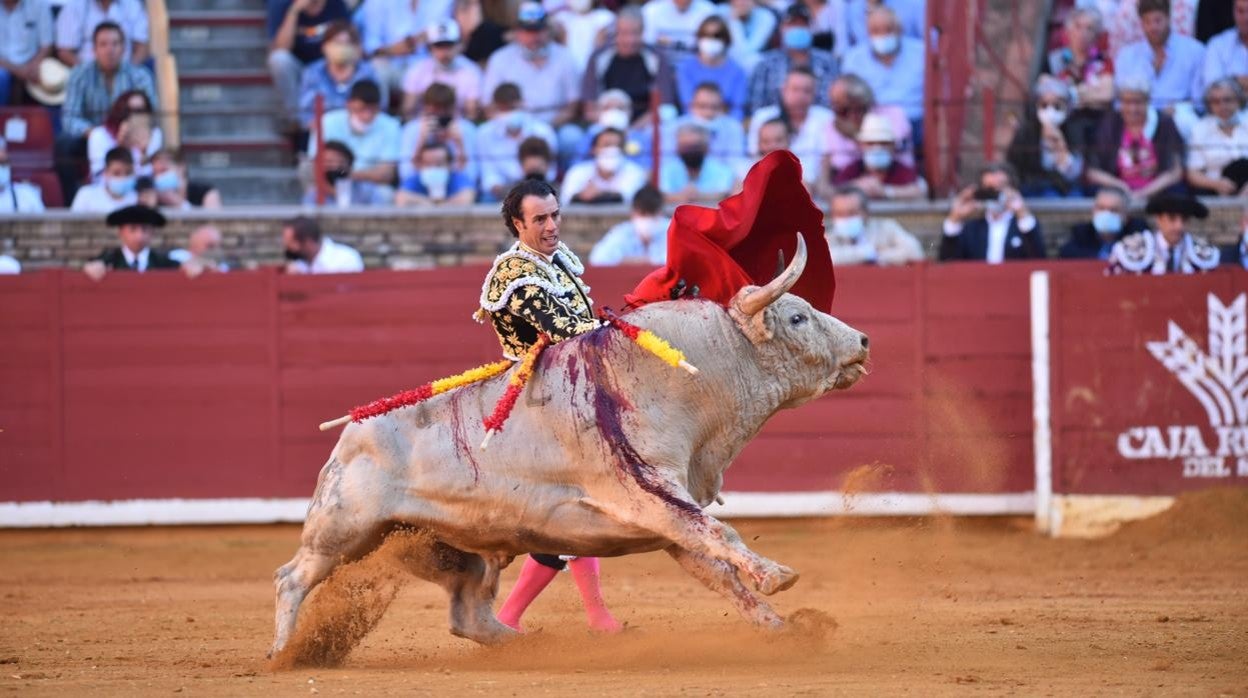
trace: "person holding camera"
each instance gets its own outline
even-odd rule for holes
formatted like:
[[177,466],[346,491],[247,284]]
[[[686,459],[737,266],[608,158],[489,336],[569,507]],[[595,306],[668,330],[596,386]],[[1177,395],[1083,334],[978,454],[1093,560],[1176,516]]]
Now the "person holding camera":
[[105,167],[105,155],[110,149],[121,146],[130,150],[134,159],[136,175],[151,175],[150,159],[163,147],[163,135],[161,129],[153,124],[153,106],[146,93],[141,90],[128,90],[119,95],[112,105],[103,123],[90,129],[87,134],[87,154],[92,181],[99,181]]
[[1045,258],[1046,254],[1041,227],[1016,188],[1016,180],[1011,167],[1003,163],[986,165],[979,174],[977,187],[968,187],[962,190],[954,200],[950,213],[944,222],[939,257],[940,261],[963,260],[977,260],[995,264],[1008,260]]
[[[365,189],[374,189],[364,197],[373,203],[389,203],[393,198],[401,141],[401,127],[397,119],[381,111],[381,92],[377,84],[370,80],[363,80],[353,85],[345,108],[328,112],[321,118],[321,125],[324,141],[334,140],[345,144],[353,155],[353,164],[348,175],[353,181],[366,184]],[[316,156],[316,138],[309,139],[309,157]]]
[[[355,178],[354,168],[355,158],[351,148],[341,141],[329,141],[324,144],[323,165],[322,169],[313,168],[314,182],[319,179],[328,193],[325,204],[339,208],[364,205],[390,205],[394,199],[393,190],[389,187],[382,189],[377,187],[371,182],[363,181]],[[317,204],[317,186],[313,183],[306,189],[303,204],[312,205]]]

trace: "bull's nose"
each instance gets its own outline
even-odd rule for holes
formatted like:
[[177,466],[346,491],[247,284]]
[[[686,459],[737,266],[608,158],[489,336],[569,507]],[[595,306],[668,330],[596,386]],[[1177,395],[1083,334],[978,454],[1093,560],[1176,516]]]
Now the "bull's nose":
[[865,334],[860,334],[861,340],[861,348],[866,351],[869,347],[869,340],[868,336],[864,333]]

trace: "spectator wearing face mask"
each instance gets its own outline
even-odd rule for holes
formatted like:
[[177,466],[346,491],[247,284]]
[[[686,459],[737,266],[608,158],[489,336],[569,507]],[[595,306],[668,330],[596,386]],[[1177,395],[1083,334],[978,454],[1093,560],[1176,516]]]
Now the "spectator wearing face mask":
[[924,257],[922,247],[918,240],[895,220],[870,216],[868,197],[863,191],[850,185],[835,190],[831,196],[830,205],[831,223],[827,235],[833,262],[838,265],[876,264],[881,265],[899,265],[921,261]]
[[732,39],[729,54],[748,74],[754,70],[775,34],[778,23],[777,14],[769,7],[760,6],[755,0],[731,0],[725,5],[720,5],[720,12],[728,24],[730,35]]
[[565,46],[579,71],[583,71],[592,53],[606,44],[610,28],[615,24],[615,14],[606,8],[595,7],[595,0],[568,0],[565,9],[554,14],[552,18],[553,30],[556,40]]
[[300,216],[285,223],[282,229],[284,252],[287,261],[285,272],[291,274],[353,273],[363,271],[364,263],[359,252],[347,245],[336,242],[322,233],[319,223],[314,219]]
[[699,85],[694,91],[686,114],[674,121],[675,129],[687,123],[698,125],[706,130],[710,139],[710,154],[726,163],[738,163],[745,155],[745,133],[740,120],[725,113],[723,99],[719,86],[713,82],[706,82]]
[[614,129],[622,132],[625,136],[623,151],[626,158],[643,167],[650,166],[653,137],[652,124],[644,119],[639,122],[631,122],[632,104],[628,94],[618,89],[611,89],[602,93],[596,101],[596,110],[597,120],[587,127],[584,138],[576,151],[576,160],[592,159],[592,144],[598,133],[606,129]]
[[1243,88],[1233,78],[1222,78],[1211,84],[1204,95],[1209,113],[1195,124],[1187,144],[1187,181],[1197,192],[1221,196],[1248,196],[1248,123],[1244,123],[1243,110],[1247,105]]
[[267,32],[270,42],[267,65],[274,85],[279,93],[286,114],[292,116],[298,113],[301,80],[304,68],[324,58],[322,43],[329,27],[335,22],[348,20],[351,14],[342,0],[270,0],[267,4]]
[[42,199],[41,191],[38,186],[25,182],[13,182],[12,171],[6,141],[0,137],[0,214],[15,213],[36,213],[43,212],[45,208]]
[[1045,258],[1046,254],[1041,227],[1015,187],[1015,175],[1007,164],[992,164],[981,170],[977,186],[966,187],[957,196],[943,225],[943,234],[939,255],[940,261],[975,260],[996,264],[1009,260]]
[[347,145],[339,141],[330,140],[324,143],[323,168],[318,170],[314,165],[312,169],[313,183],[308,186],[302,203],[310,205],[317,203],[317,186],[315,182],[319,181],[326,193],[325,205],[342,209],[358,206],[389,205],[393,203],[394,193],[391,187],[380,188],[371,182],[359,180],[353,177],[354,155]]
[[[519,143],[530,137],[535,136],[547,141],[552,152],[557,150],[556,135],[549,125],[522,109],[522,99],[520,89],[513,83],[504,83],[493,91],[494,117],[479,126],[477,134],[477,150],[480,161],[482,201],[501,201],[513,184],[523,178],[517,155]],[[555,173],[552,168],[546,177],[553,181]]]
[[130,149],[123,147],[115,147],[105,155],[105,166],[101,177],[95,183],[79,188],[70,207],[73,211],[106,213],[137,203],[136,186],[136,178],[134,172],[134,159]]
[[414,61],[403,77],[402,85],[404,93],[403,112],[407,119],[417,116],[420,110],[423,95],[435,84],[442,84],[452,88],[456,97],[454,106],[459,114],[475,118],[480,111],[482,72],[477,65],[460,54],[459,48],[461,38],[459,26],[453,20],[446,20],[430,26],[426,31],[429,48],[429,55]]
[[712,202],[720,200],[732,191],[737,181],[729,165],[709,155],[709,138],[705,129],[692,124],[686,124],[678,129],[676,135],[676,159],[664,158],[660,170],[660,188],[669,203],[679,204],[697,201]]
[[913,200],[925,197],[927,193],[927,184],[914,168],[901,163],[895,156],[896,137],[887,119],[877,115],[868,115],[863,121],[858,140],[862,155],[859,160],[838,171],[833,181],[838,186],[850,185],[865,193],[871,200]]
[[1033,103],[1025,113],[1007,151],[1006,159],[1020,175],[1020,192],[1027,197],[1050,197],[1083,196],[1084,150],[1083,134],[1069,119],[1071,111],[1068,84],[1052,77],[1042,74],[1033,88]]
[[697,32],[696,53],[683,58],[677,66],[676,75],[679,100],[685,111],[689,111],[696,87],[709,82],[718,86],[729,115],[739,120],[743,118],[748,85],[746,74],[727,53],[731,45],[731,37],[726,23],[719,15],[712,15],[703,21]]
[[816,103],[817,80],[811,72],[803,68],[793,68],[787,75],[781,93],[780,104],[760,108],[751,116],[751,130],[749,142],[757,142],[756,128],[773,119],[779,118],[788,124],[791,135],[790,148],[802,164],[803,178],[817,179],[821,164],[827,153],[826,134],[834,119],[830,110]]
[[623,264],[642,264],[660,266],[666,263],[667,235],[670,219],[662,216],[663,196],[656,188],[645,186],[636,192],[632,199],[630,219],[612,227],[592,249],[589,258],[589,264],[596,266],[613,266]]
[[153,124],[152,105],[142,90],[131,90],[121,94],[114,102],[103,124],[92,128],[87,134],[87,156],[92,179],[98,178],[104,169],[104,155],[115,146],[130,148],[136,164],[135,171],[138,176],[151,174],[150,158],[163,147],[163,134],[160,128]]
[[922,40],[926,23],[926,0],[842,0],[841,19],[835,23],[836,44],[835,48],[838,55],[842,55],[850,49],[870,42],[869,19],[870,11],[878,7],[889,7],[899,19],[902,36]]
[[858,142],[858,135],[868,114],[879,116],[887,120],[896,138],[894,153],[898,161],[912,168],[915,164],[910,124],[901,108],[876,104],[874,94],[870,86],[858,76],[846,73],[839,76],[832,84],[829,91],[830,108],[833,114],[833,122],[827,134],[828,160],[827,171],[833,176],[842,169],[861,159],[862,152]]
[[164,207],[174,209],[184,209],[198,208],[217,209],[222,207],[221,192],[208,182],[188,180],[186,163],[182,154],[178,151],[166,149],[156,153],[151,160],[152,170],[152,179],[159,204]]
[[462,172],[454,169],[450,149],[443,143],[431,142],[423,145],[415,157],[415,173],[403,180],[395,200],[397,206],[428,208],[444,205],[471,205],[475,199],[475,188],[472,181]]
[[846,52],[842,66],[843,72],[856,74],[870,85],[879,104],[899,107],[905,112],[918,142],[923,115],[923,99],[926,52],[922,41],[902,34],[900,22],[896,13],[889,7],[881,6],[871,10],[868,15],[867,27],[869,39]]
[[814,77],[816,101],[825,107],[829,87],[839,72],[837,62],[831,53],[820,49],[812,48],[811,18],[809,9],[801,2],[795,2],[785,11],[781,29],[781,47],[764,53],[750,78],[747,109],[755,112],[762,108],[778,104],[782,87],[788,76],[796,68],[803,68]]
[[452,168],[463,173],[475,185],[480,175],[477,153],[477,127],[469,120],[463,117],[456,107],[457,99],[454,88],[446,84],[434,83],[421,96],[422,105],[420,116],[403,125],[400,146],[399,176],[400,182],[414,174],[414,163],[420,147],[427,143],[437,143],[447,146],[452,156]]
[[520,178],[508,186],[513,186],[521,180],[526,179],[536,179],[544,181],[550,181],[549,174],[553,172],[554,162],[554,155],[548,142],[541,137],[531,136],[522,141],[518,146],[516,158],[519,166]]
[[704,20],[715,12],[715,5],[708,0],[651,0],[641,7],[645,22],[644,42],[662,49],[674,60],[695,48],[697,30]]
[[[376,190],[368,199],[375,200],[393,199],[393,186],[400,157],[401,127],[396,118],[381,112],[379,86],[370,80],[364,80],[353,84],[345,108],[327,112],[322,119],[322,139],[339,141],[349,147],[355,158],[351,176],[352,181],[363,183]],[[316,155],[316,138],[310,138],[308,154],[311,159]]]
[[1059,256],[1066,259],[1098,259],[1104,261],[1109,258],[1113,245],[1123,237],[1147,230],[1147,224],[1143,219],[1128,215],[1129,193],[1118,188],[1106,187],[1097,191],[1093,202],[1091,220],[1074,225],[1070,231],[1070,238],[1060,247]]
[[323,44],[324,58],[306,67],[302,74],[299,94],[300,124],[307,128],[312,128],[315,99],[320,94],[324,99],[324,108],[326,112],[344,107],[355,84],[368,80],[379,88],[379,105],[384,110],[388,105],[388,87],[380,81],[371,65],[362,60],[362,53],[358,31],[350,22],[340,21],[332,24],[325,32]]
[[495,52],[490,58],[484,74],[483,91],[490,93],[502,84],[509,83],[523,86],[525,107],[537,118],[549,124],[558,135],[557,151],[571,156],[579,140],[582,131],[574,124],[579,114],[581,96],[580,73],[567,49],[551,40],[545,11],[539,3],[527,0],[519,5],[517,28],[512,42]]
[[607,129],[599,132],[595,138],[592,150],[593,159],[573,166],[565,174],[562,189],[562,196],[564,205],[573,203],[590,204],[621,203],[631,200],[634,194],[646,183],[647,173],[642,167],[626,159],[623,150],[625,138],[623,132],[613,129]]

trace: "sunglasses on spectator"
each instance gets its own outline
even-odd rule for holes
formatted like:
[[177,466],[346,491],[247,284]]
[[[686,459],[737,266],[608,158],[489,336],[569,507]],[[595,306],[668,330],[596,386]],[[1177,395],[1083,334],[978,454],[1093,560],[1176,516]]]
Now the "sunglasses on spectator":
[[1067,104],[1059,100],[1052,100],[1050,101],[1039,101],[1036,105],[1040,108],[1046,108],[1065,109]]
[[696,37],[699,39],[704,38],[710,38],[719,39],[726,42],[728,39],[728,35],[725,31],[725,33],[720,33],[700,34]]

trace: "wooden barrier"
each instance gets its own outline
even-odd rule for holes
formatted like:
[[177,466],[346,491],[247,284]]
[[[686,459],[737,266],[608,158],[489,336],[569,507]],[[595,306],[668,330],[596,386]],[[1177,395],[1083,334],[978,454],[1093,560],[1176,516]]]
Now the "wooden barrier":
[[1236,269],[1223,269],[1209,274],[1181,277],[1128,277],[1095,280],[1054,270],[1049,281],[1051,454],[1051,501],[1038,514],[1043,529],[1058,535],[1095,535],[1111,529],[1123,520],[1144,516],[1170,505],[1174,495],[1187,490],[1215,486],[1248,486],[1248,354],[1246,328],[1248,274]]
[[[464,268],[299,277],[262,270],[188,279],[179,274],[111,275],[98,284],[74,272],[52,271],[0,279],[0,332],[15,340],[0,361],[0,503],[0,524],[24,525],[297,519],[336,437],[315,427],[354,405],[498,358],[499,348],[490,329],[470,321],[485,268]],[[959,265],[839,269],[835,315],[871,335],[872,373],[853,389],[777,415],[727,472],[728,514],[917,513],[938,509],[967,513],[1031,513],[1032,463],[1028,275],[1035,265]],[[615,306],[646,270],[628,267],[588,271],[597,303]],[[1099,265],[1076,267],[1099,279]]]

